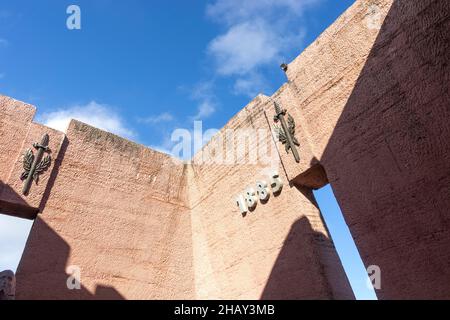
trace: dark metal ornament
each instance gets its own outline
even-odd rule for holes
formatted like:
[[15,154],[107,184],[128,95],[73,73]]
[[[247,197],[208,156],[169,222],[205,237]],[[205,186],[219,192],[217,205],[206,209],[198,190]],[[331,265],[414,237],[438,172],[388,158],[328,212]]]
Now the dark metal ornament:
[[44,152],[51,152],[48,146],[49,142],[49,134],[44,134],[42,138],[40,143],[34,143],[33,146],[37,151],[36,156],[33,153],[32,149],[27,149],[27,150],[23,158],[23,168],[24,170],[21,176],[21,180],[25,180],[23,188],[23,194],[28,195],[33,179],[37,184],[39,180],[39,176],[49,168],[51,164],[51,156],[47,155],[43,158]]
[[[288,154],[291,149],[294,156],[296,162],[299,163],[300,159],[296,146],[300,146],[299,142],[295,136],[295,129],[296,125],[294,120],[292,116],[286,112],[288,110],[281,109],[279,105],[275,101],[274,103],[276,115],[275,114],[274,119],[275,123],[280,122],[282,128],[274,125],[276,131],[280,142],[285,145],[285,149]],[[285,118],[286,114],[288,118],[287,123]]]

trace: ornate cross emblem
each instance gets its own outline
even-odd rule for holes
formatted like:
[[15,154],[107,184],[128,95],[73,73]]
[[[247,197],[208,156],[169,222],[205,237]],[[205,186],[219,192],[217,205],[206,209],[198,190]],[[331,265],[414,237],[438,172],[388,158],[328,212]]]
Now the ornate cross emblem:
[[[294,120],[292,116],[286,112],[288,110],[281,109],[279,105],[274,101],[275,110],[276,114],[274,118],[275,123],[280,122],[282,128],[276,125],[274,126],[278,136],[279,141],[285,145],[285,149],[288,154],[291,149],[294,156],[296,162],[299,163],[300,159],[296,146],[300,146],[299,142],[295,136],[295,129],[296,125]],[[285,118],[286,114],[288,117],[287,123]]]
[[36,156],[33,153],[31,148],[26,151],[23,158],[23,168],[24,170],[21,176],[21,180],[25,180],[23,188],[23,194],[28,195],[33,179],[37,184],[39,180],[39,176],[49,168],[51,164],[51,156],[47,155],[43,158],[44,152],[51,152],[48,146],[49,142],[49,138],[48,134],[44,134],[42,138],[40,143],[34,143],[33,146],[37,151]]

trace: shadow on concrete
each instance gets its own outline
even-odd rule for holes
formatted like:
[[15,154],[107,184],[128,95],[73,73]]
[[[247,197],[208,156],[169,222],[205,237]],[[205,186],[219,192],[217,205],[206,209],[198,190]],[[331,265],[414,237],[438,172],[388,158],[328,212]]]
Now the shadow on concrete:
[[60,167],[64,159],[67,149],[69,145],[69,141],[65,135],[57,158],[58,159],[55,159],[53,167],[51,171],[51,174],[49,179],[45,190],[42,197],[41,202],[39,206],[39,210],[41,213],[44,209],[50,196],[51,191],[55,183],[57,177],[59,173]]
[[[80,290],[69,290],[67,286],[67,281],[70,275],[66,273],[67,262],[70,254],[70,248],[68,244],[38,216],[38,209],[29,207],[27,203],[12,189],[7,185],[0,181],[0,195],[7,200],[0,200],[0,212],[11,216],[35,220],[26,245],[23,255],[27,259],[22,258],[17,271],[16,278],[16,299],[56,300],[73,299],[98,300],[120,300],[125,298],[118,291],[111,287],[103,286],[97,286],[94,295],[82,286]],[[57,162],[49,182],[49,186],[46,191],[47,197],[55,180],[59,166]],[[45,206],[46,197],[44,197],[43,202]],[[37,243],[37,246],[32,246],[32,243]],[[81,284],[83,279],[81,273]],[[39,295],[35,294],[39,291]]]
[[59,172],[60,166],[64,158],[69,142],[66,136],[64,138],[59,153],[52,166],[50,176],[43,194],[39,208],[32,207],[19,195],[11,187],[0,180],[0,213],[30,220],[34,220],[40,212],[44,209]]
[[381,268],[382,288],[376,294],[382,299],[448,298],[450,294],[450,214],[450,128],[449,65],[450,39],[450,2],[437,0],[412,1],[406,0],[395,0],[392,5],[350,96],[337,123],[320,162],[324,168],[365,265],[376,265]]
[[[83,281],[83,271],[81,265],[81,289],[68,290],[67,281],[71,275],[66,272],[67,264],[70,253],[70,247],[66,242],[40,218],[38,217],[35,221],[24,251],[23,255],[27,259],[22,259],[19,265],[16,276],[17,280],[16,287],[16,299],[21,300],[74,300],[78,299],[83,300],[121,300],[125,299],[117,290],[112,287],[102,286],[97,286],[94,294],[89,291],[82,285]],[[33,243],[38,243],[38,246],[32,246]],[[35,296],[38,291],[39,295]]]
[[37,215],[39,210],[36,208],[30,207],[24,199],[20,196],[9,186],[0,180],[0,213],[25,219],[31,220],[35,219]]
[[[365,265],[376,265],[381,268],[382,288],[376,294],[382,299],[448,298],[450,294],[450,249],[450,217],[447,212],[450,205],[450,117],[449,91],[450,73],[448,68],[450,47],[450,2],[437,0],[414,1],[396,0],[392,5],[344,109],[336,125],[318,166],[313,166],[312,171],[302,177],[301,184],[315,189],[330,182]],[[311,253],[311,241],[326,242],[323,235],[315,234],[305,217],[293,225],[268,280],[262,299],[295,299],[323,297],[325,291],[332,298],[332,289],[323,284],[321,289],[312,287],[320,282],[319,268]]]
[[308,219],[304,216],[293,224],[280,252],[275,263],[261,297],[262,300],[278,300],[285,299],[289,300],[308,299],[354,299],[350,286],[331,240],[321,233],[314,231]]
[[327,175],[324,168],[314,156],[310,163],[310,168],[305,171],[297,176],[290,182],[291,186],[295,186],[296,187],[301,186],[306,187],[313,190],[317,190],[323,187],[329,183]]
[[9,186],[0,180],[0,212],[4,214],[26,219],[33,220],[37,217],[38,213],[43,211],[45,207],[59,172],[59,170],[69,144],[67,137],[64,137],[58,156],[55,160],[50,171],[50,176],[48,181],[40,203],[39,208],[32,207],[19,195]]

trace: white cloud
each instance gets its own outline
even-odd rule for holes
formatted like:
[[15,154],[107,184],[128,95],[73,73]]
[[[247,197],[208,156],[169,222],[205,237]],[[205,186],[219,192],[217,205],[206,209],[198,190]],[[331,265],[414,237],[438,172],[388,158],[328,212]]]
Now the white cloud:
[[79,105],[70,107],[47,113],[38,118],[38,120],[48,126],[61,131],[66,131],[71,119],[75,119],[93,126],[100,129],[113,133],[126,138],[131,138],[135,137],[134,131],[126,126],[124,119],[110,106],[93,101],[85,105]]
[[208,5],[206,9],[206,15],[225,28],[225,32],[215,38],[209,43],[207,52],[213,58],[217,74],[224,76],[230,76],[235,77],[234,93],[250,95],[256,92],[261,92],[265,87],[265,81],[261,71],[265,66],[276,65],[277,67],[287,59],[293,51],[298,52],[302,45],[302,41],[305,34],[305,28],[301,20],[302,15],[307,7],[322,0],[247,0],[243,1],[229,0],[217,0],[212,4]]
[[138,122],[143,123],[152,124],[156,124],[162,122],[169,122],[174,120],[174,119],[173,115],[167,112],[166,112],[159,115],[145,118],[138,119]]
[[191,120],[202,120],[214,114],[217,109],[217,100],[215,95],[213,92],[213,83],[210,81],[204,81],[206,82],[201,82],[192,88],[190,94],[191,99],[198,102],[197,111],[195,115],[191,117]]
[[308,5],[313,4],[318,2],[318,0],[247,0],[243,1],[229,0],[217,0],[216,2],[207,6],[207,15],[216,20],[230,24],[236,23],[236,21],[248,20],[257,17],[263,17],[267,19],[276,16],[284,16],[293,15],[300,16]]
[[268,90],[268,85],[264,78],[261,74],[257,73],[253,73],[247,76],[239,78],[235,81],[233,89],[233,93],[237,95],[246,95],[251,98],[255,97],[259,94],[264,92],[264,90]]
[[246,22],[232,26],[227,33],[216,38],[209,44],[208,52],[214,56],[216,61],[218,73],[222,75],[242,75],[254,70],[259,66],[270,63],[278,58],[280,49],[279,42],[275,33],[266,25],[264,21],[253,23]]
[[149,146],[150,148],[160,152],[163,153],[167,154],[173,157],[175,157],[172,151],[174,146],[176,142],[171,140],[171,133],[167,132],[164,132],[163,137],[159,143],[158,144],[154,144]]
[[215,104],[210,101],[206,100],[204,100],[199,104],[197,113],[193,118],[193,119],[198,120],[200,120],[208,117],[212,115],[216,110]]

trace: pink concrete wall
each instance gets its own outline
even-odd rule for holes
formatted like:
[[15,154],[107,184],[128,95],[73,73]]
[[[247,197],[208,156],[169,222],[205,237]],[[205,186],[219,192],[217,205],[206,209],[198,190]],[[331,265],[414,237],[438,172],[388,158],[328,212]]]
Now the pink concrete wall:
[[[69,299],[76,298],[103,299],[107,298],[148,299],[193,298],[192,242],[190,217],[185,196],[185,167],[181,164],[174,164],[171,157],[73,120],[67,132],[67,141],[62,150],[63,155],[57,167],[57,175],[43,211],[34,225],[23,257],[18,269],[17,298]],[[66,268],[71,265],[80,266],[82,290],[68,290],[66,286],[67,275]]]
[[[49,183],[54,165],[53,164],[58,158],[60,149],[64,139],[63,133],[32,122],[36,109],[30,105],[5,96],[0,96],[0,140],[4,146],[3,151],[0,156],[0,212],[7,214],[13,214],[20,217],[30,219],[34,219],[37,213],[42,206],[43,195],[49,191]],[[49,145],[50,151],[49,153],[53,159],[52,164],[45,174],[41,175],[38,183],[34,182],[31,187],[32,192],[27,196],[22,194],[23,181],[20,178],[23,171],[23,156],[27,149],[31,149],[36,156],[37,151],[33,148],[33,144],[41,141],[42,136],[46,133],[50,136]]]
[[0,152],[0,181],[6,182],[10,175],[12,169],[11,164],[15,162],[19,157],[22,147],[23,142],[30,126],[36,110],[33,106],[2,95],[0,95],[0,107],[1,111],[0,124],[0,139],[5,150],[9,152]]
[[[75,122],[69,131],[57,167],[53,169],[55,178],[44,200],[44,212],[34,226],[19,272],[23,289],[31,297],[36,295],[31,283],[43,283],[43,275],[52,274],[49,289],[58,284],[67,276],[63,267],[71,264],[84,266],[83,283],[94,296],[99,277],[127,297],[165,297],[158,286],[149,286],[147,294],[137,294],[133,292],[130,279],[143,281],[152,274],[152,269],[145,269],[145,260],[139,260],[134,268],[139,270],[132,277],[115,275],[128,272],[136,262],[134,253],[122,259],[116,257],[118,249],[109,249],[116,242],[121,244],[139,224],[135,212],[141,217],[141,209],[159,214],[168,210],[174,205],[180,206],[177,210],[183,213],[172,219],[184,221],[176,224],[190,240],[185,248],[174,250],[183,261],[191,261],[193,272],[182,289],[169,289],[176,292],[172,297],[181,297],[179,290],[199,297],[240,298],[339,298],[352,296],[341,266],[313,198],[311,190],[289,186],[289,181],[295,179],[295,183],[314,188],[326,182],[324,176],[315,174],[302,176],[318,163],[313,152],[312,138],[302,126],[303,118],[297,107],[297,98],[288,85],[283,87],[272,97],[297,119],[297,136],[301,143],[301,161],[297,164],[280,144],[273,163],[242,165],[199,165],[196,156],[193,166],[165,166],[165,171],[155,167],[154,153],[121,139]],[[269,203],[259,206],[258,211],[243,218],[237,210],[234,197],[248,186],[263,178],[277,170],[286,184],[280,197],[273,197]],[[268,133],[257,141],[275,146],[270,131],[273,125],[273,103],[268,97],[260,96],[229,122],[225,129],[263,128]],[[56,238],[55,243],[61,243],[62,259],[46,272],[34,272],[35,260],[46,252],[47,237]],[[182,267],[163,260],[161,268],[177,274]],[[124,262],[116,268],[105,265],[115,260]],[[146,244],[146,231],[135,236]],[[196,292],[186,290],[193,278]],[[156,234],[161,237],[175,232],[171,229]],[[169,281],[167,274],[159,272],[159,278]],[[126,227],[111,226],[111,222],[118,224],[123,221]],[[156,243],[160,249],[157,235],[148,243]],[[85,249],[86,242],[99,244]],[[104,251],[103,263],[96,261]],[[152,154],[147,158],[140,155],[146,152]],[[231,152],[235,151],[236,143],[232,142]],[[44,271],[50,264],[42,262]],[[149,193],[153,195],[148,199],[142,196]],[[153,262],[149,265],[158,268],[158,263]],[[192,230],[185,231],[187,222]],[[185,256],[192,253],[193,261]],[[58,294],[49,293],[50,299]],[[155,198],[162,203],[153,204]],[[250,150],[255,149],[255,145],[249,145]],[[156,218],[150,217],[151,225]],[[168,191],[174,195],[165,196]]]
[[[196,293],[198,298],[239,299],[313,299],[352,298],[353,295],[329,236],[324,225],[310,189],[300,189],[289,185],[288,174],[276,151],[274,162],[266,162],[260,153],[255,164],[237,164],[205,163],[208,159],[201,152],[194,157],[189,179],[193,236]],[[256,150],[265,150],[267,145],[277,151],[270,129],[274,113],[273,105],[267,96],[259,96],[236,115],[204,149],[207,154],[209,149],[218,151],[221,140],[227,140],[226,130],[231,128],[236,131],[248,129],[266,129],[266,134],[248,143],[244,157],[250,162],[249,152]],[[238,209],[235,198],[247,188],[255,185],[258,180],[268,180],[268,175],[277,171],[284,182],[284,188],[279,196],[272,196],[266,204],[259,203],[254,211],[243,216]],[[230,143],[234,148],[225,149],[237,158],[236,150],[239,146],[236,138]],[[280,153],[284,153],[284,147],[280,146]],[[287,161],[292,165],[291,154]]]
[[[18,212],[26,207],[40,209],[42,213],[35,222],[17,276],[17,298],[67,298],[138,298],[322,298],[352,297],[349,286],[310,189],[331,183],[365,264],[381,266],[381,290],[376,293],[381,298],[446,298],[450,297],[449,204],[449,96],[448,89],[449,3],[445,1],[370,0],[358,1],[287,67],[288,82],[271,97],[258,96],[226,125],[204,150],[212,150],[221,138],[230,143],[229,153],[236,155],[237,142],[226,140],[226,129],[266,129],[266,133],[250,144],[248,150],[261,151],[263,144],[278,147],[272,162],[263,162],[259,154],[254,164],[201,163],[202,154],[195,155],[192,165],[176,164],[170,157],[76,121],[72,121],[65,140],[61,133],[50,131],[57,157],[42,186],[33,187],[33,193],[27,199],[19,195],[20,153],[47,128],[31,123],[35,108],[5,97],[0,98],[0,141],[15,151],[0,155],[0,211],[5,205],[20,204],[10,210]],[[273,171],[278,171],[285,184],[283,192],[244,216],[240,215],[234,197]],[[272,100],[279,102],[296,120],[301,160],[298,164],[271,135],[274,114]],[[69,265],[81,266],[82,291],[69,291],[65,285]],[[373,27],[370,5],[377,5],[380,28]],[[248,159],[249,151],[241,156]]]
[[[263,128],[267,129],[258,142],[268,144],[276,152],[270,163],[260,164],[224,165],[185,165],[163,154],[73,120],[66,135],[31,122],[31,116],[24,124],[28,129],[17,152],[21,154],[44,133],[49,133],[54,160],[50,170],[42,175],[40,185],[34,186],[28,196],[20,195],[22,184],[19,178],[22,169],[20,156],[9,162],[11,174],[7,184],[8,190],[2,193],[2,201],[11,204],[22,198],[24,207],[16,208],[13,214],[20,216],[26,206],[42,211],[34,224],[17,273],[17,299],[146,299],[225,298],[351,298],[352,294],[310,191],[288,186],[288,178],[279,159],[270,130],[268,118],[272,116],[273,107],[267,97],[260,96],[229,123],[235,129]],[[237,209],[234,197],[247,186],[275,171],[279,171],[286,185],[282,194],[258,209],[262,212],[242,217]],[[68,290],[66,284],[71,266],[80,267],[82,290]],[[0,110],[4,114],[16,106],[9,104]],[[243,157],[256,146],[249,145]],[[334,282],[339,276],[343,281],[338,286]],[[16,108],[17,118],[24,111]],[[269,108],[267,115],[262,107]]]
[[[448,214],[450,205],[450,150],[449,71],[448,67],[450,2],[446,1],[424,1],[381,1],[358,1],[312,45],[289,65],[290,88],[298,96],[298,107],[301,111],[305,130],[311,138],[314,154],[324,167],[365,264],[381,267],[381,290],[376,291],[380,299],[450,298],[450,219]],[[380,30],[367,28],[367,4],[377,4],[383,13]]]

